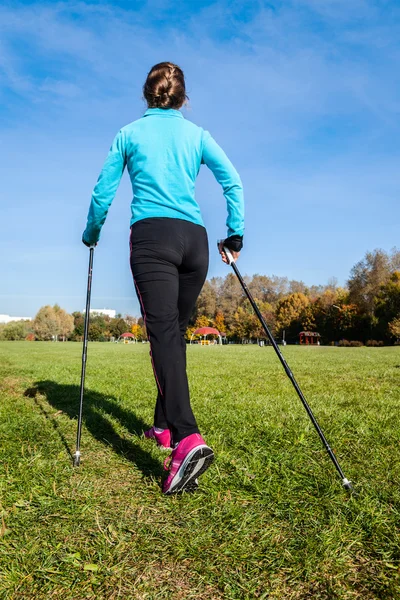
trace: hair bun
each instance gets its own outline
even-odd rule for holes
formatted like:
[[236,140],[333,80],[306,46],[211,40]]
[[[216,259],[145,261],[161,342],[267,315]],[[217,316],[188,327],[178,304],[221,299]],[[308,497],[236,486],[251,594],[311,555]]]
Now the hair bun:
[[157,107],[158,108],[172,108],[179,109],[183,104],[187,98],[185,88],[185,84],[184,75],[181,69],[177,65],[168,62],[164,62],[153,66],[148,75],[143,88],[143,94],[148,104],[149,108]]

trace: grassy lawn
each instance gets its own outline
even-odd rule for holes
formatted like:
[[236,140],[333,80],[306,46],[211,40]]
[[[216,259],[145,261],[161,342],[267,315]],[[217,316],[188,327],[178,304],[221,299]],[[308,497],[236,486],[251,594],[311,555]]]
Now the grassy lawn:
[[0,598],[80,600],[84,598],[129,599],[270,599],[400,599],[400,348],[284,348],[285,356],[338,457],[347,477],[355,483],[357,493],[349,498],[271,347],[187,347],[193,407],[203,435],[216,452],[216,462],[201,479],[198,493],[165,498],[160,491],[164,453],[141,435],[144,428],[151,425],[155,392],[147,345],[89,344],[81,468],[73,469],[70,454],[74,453],[81,359],[81,344],[4,342],[0,344],[0,514]]

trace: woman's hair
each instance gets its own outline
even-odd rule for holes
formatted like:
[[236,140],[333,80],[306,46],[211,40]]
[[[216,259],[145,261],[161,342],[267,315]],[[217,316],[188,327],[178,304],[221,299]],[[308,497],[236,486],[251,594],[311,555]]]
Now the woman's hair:
[[188,98],[186,94],[184,74],[180,67],[170,62],[162,62],[153,66],[148,74],[146,81],[143,87],[143,93],[149,108],[179,109]]

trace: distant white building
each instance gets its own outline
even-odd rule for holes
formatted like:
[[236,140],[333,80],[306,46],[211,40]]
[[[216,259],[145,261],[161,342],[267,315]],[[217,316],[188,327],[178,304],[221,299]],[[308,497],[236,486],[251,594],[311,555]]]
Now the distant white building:
[[110,317],[111,318],[115,318],[116,314],[116,310],[112,309],[90,309],[90,314],[96,315],[95,314],[101,315],[105,315]]
[[32,317],[16,317],[4,314],[0,314],[0,323],[8,323],[12,321],[32,320]]

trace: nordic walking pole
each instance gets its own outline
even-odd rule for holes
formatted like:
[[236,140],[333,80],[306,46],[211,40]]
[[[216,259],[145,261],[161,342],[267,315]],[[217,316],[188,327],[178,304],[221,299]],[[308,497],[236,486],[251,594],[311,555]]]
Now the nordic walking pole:
[[93,265],[94,245],[90,246],[89,257],[88,280],[87,289],[86,306],[84,328],[84,333],[81,376],[80,391],[80,404],[78,422],[76,445],[76,451],[74,455],[74,466],[76,467],[80,466],[80,460],[81,456],[80,447],[82,422],[84,387],[86,367],[87,351],[88,335],[90,308],[92,273]]
[[345,476],[335,455],[329,445],[313,413],[304,396],[289,367],[269,329],[261,313],[240,273],[231,253],[228,248],[223,247],[224,252],[230,265],[233,269],[265,332],[275,351],[283,367],[298,395],[320,438],[341,479],[343,487],[347,490],[353,490],[352,483]]

